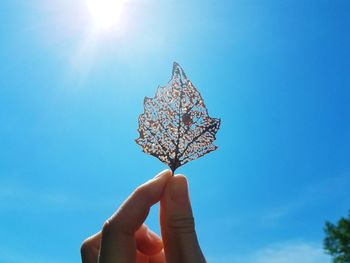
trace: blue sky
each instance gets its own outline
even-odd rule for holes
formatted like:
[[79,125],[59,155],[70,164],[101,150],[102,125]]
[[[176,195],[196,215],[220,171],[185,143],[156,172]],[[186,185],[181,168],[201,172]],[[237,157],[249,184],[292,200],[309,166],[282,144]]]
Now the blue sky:
[[[350,210],[350,123],[349,119],[350,109],[350,1],[311,0],[307,1],[285,0],[281,1],[235,0],[218,1],[180,0],[176,1],[130,0],[125,4],[118,25],[109,29],[96,31],[85,0],[34,1],[4,0],[0,2],[0,230],[0,262],[49,262],[80,262],[79,247],[84,238],[99,230],[105,219],[114,211],[133,189],[166,167],[156,159],[143,153],[133,140],[137,137],[137,117],[143,110],[143,97],[154,95],[157,85],[165,85],[170,78],[173,60],[178,62],[201,93],[212,117],[220,117],[223,122],[217,140],[218,150],[179,169],[188,176],[199,238],[208,262],[287,263],[293,262],[308,263],[331,261],[322,253],[323,225],[325,220],[335,220]],[[146,223],[159,232],[156,206]]]

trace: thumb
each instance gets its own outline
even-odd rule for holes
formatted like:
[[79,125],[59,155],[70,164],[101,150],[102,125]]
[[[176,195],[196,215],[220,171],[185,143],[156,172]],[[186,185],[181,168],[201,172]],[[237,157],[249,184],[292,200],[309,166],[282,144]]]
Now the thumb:
[[178,175],[169,179],[161,199],[160,212],[160,216],[162,237],[164,245],[164,249],[167,263],[176,263],[180,262],[185,263],[204,263],[206,262],[200,248],[195,230],[194,220],[189,197],[188,186],[186,177],[182,175]]

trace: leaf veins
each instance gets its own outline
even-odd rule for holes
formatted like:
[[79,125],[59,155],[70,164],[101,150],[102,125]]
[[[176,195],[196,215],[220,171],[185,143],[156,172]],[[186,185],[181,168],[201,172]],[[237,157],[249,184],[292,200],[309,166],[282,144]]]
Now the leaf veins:
[[217,149],[213,142],[216,138],[216,134],[220,126],[220,119],[209,117],[207,109],[200,94],[186,75],[182,68],[174,61],[172,77],[166,86],[158,88],[154,98],[145,98],[144,103],[144,113],[139,116],[139,137],[136,141],[142,148],[144,152],[156,157],[161,161],[170,167],[173,172],[179,167],[208,153]]

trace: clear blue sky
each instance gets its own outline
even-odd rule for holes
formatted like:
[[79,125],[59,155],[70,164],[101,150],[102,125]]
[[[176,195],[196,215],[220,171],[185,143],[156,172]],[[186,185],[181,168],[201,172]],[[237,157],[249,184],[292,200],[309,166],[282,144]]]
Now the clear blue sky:
[[[157,85],[164,85],[170,79],[173,60],[179,62],[203,96],[211,116],[223,119],[216,143],[220,149],[178,169],[188,176],[199,238],[204,251],[210,263],[312,263],[329,262],[329,258],[322,255],[323,224],[325,220],[335,220],[350,210],[350,2],[333,0],[286,0],[280,1],[238,0],[214,1],[180,0],[176,1],[132,0],[126,3],[117,26],[97,32],[85,1],[1,0],[0,8],[0,263],[80,262],[79,245],[85,237],[99,230],[105,219],[114,211],[133,189],[166,167],[156,159],[143,153],[133,140],[137,137],[137,117],[143,110],[143,97],[154,95]],[[147,224],[158,231],[156,207],[151,214]]]

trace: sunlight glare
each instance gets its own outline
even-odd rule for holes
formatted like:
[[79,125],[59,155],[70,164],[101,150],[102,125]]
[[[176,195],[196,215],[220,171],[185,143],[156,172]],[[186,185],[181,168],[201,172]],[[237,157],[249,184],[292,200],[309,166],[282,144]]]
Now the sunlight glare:
[[119,21],[124,1],[122,0],[87,0],[87,5],[92,17],[94,21],[94,26],[98,29],[107,29],[113,27],[117,25]]

